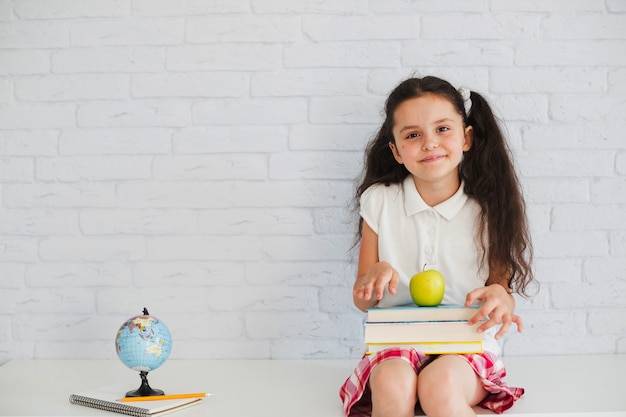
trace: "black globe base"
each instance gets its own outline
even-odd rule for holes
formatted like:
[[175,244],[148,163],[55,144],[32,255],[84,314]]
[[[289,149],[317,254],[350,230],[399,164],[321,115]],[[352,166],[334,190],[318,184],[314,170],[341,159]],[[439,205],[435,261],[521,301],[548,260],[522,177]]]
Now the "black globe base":
[[125,397],[134,397],[151,396],[155,396],[164,395],[164,391],[156,389],[151,388],[148,382],[147,377],[148,372],[144,371],[140,371],[141,382],[141,386],[136,390],[127,392]]

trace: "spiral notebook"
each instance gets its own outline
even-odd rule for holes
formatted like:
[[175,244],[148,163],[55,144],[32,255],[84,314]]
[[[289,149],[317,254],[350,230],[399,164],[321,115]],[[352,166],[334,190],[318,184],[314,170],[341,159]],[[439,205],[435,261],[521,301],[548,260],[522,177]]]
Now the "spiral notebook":
[[109,385],[95,390],[82,392],[70,395],[69,400],[70,403],[84,406],[138,417],[153,416],[159,416],[198,404],[202,401],[202,398],[189,398],[169,400],[149,401],[127,403],[119,401],[125,394],[128,390],[118,385]]

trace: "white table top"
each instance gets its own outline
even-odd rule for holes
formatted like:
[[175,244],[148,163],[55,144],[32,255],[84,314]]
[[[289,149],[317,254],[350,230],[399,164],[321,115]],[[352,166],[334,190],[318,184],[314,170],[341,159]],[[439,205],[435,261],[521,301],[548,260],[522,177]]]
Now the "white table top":
[[[215,395],[203,400],[202,404],[170,414],[179,417],[244,417],[248,416],[269,417],[342,417],[343,413],[337,390],[356,365],[356,360],[171,360],[160,368],[150,373],[148,377],[151,386],[169,393],[206,391]],[[508,373],[507,384],[526,387],[526,394],[504,415],[519,417],[585,417],[626,417],[626,355],[599,355],[591,356],[505,357]],[[67,401],[70,394],[120,382],[130,390],[138,388],[140,377],[116,360],[15,360],[0,366],[0,416],[112,416],[116,414],[71,404]],[[478,414],[492,414],[484,410],[477,410]]]

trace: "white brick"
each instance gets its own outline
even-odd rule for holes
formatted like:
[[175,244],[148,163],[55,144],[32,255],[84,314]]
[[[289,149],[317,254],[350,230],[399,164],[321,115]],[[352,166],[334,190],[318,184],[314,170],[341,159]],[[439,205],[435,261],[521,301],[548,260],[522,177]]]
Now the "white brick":
[[76,122],[75,111],[77,106],[73,104],[19,104],[8,107],[0,107],[0,120],[4,129],[61,129],[75,126]]
[[359,41],[368,40],[391,40],[414,39],[418,38],[420,29],[420,16],[386,16],[382,15],[364,16],[346,15],[342,16],[319,16],[303,18],[302,32],[316,42],[322,41],[345,40]]
[[151,178],[151,170],[152,158],[147,156],[105,156],[101,157],[91,156],[76,156],[74,157],[38,158],[36,164],[36,179],[44,181],[77,182],[84,181],[137,180]]
[[619,257],[626,257],[626,231],[623,231],[623,229],[618,230],[620,231],[615,231],[611,233],[609,238],[610,242],[610,252],[612,256]]
[[565,308],[586,309],[592,307],[611,308],[620,307],[623,303],[624,297],[626,297],[626,286],[622,283],[608,283],[604,285],[590,284],[583,284],[573,288],[568,282],[563,284],[554,284],[552,295],[553,302],[555,308]]
[[69,46],[69,23],[61,21],[57,22],[10,22],[8,23],[0,22],[0,47],[5,48],[9,47],[14,48],[61,48]]
[[150,19],[132,20],[128,19],[113,21],[90,21],[72,23],[70,34],[71,44],[75,46],[82,46],[149,45],[175,45],[181,43],[184,38],[184,21],[177,19]]
[[616,68],[618,69],[608,70],[608,92],[611,94],[617,94],[626,95],[626,68]]
[[88,237],[68,236],[66,237],[49,237],[41,240],[39,244],[39,255],[42,260],[51,261],[84,262],[118,261],[125,262],[138,260],[144,258],[146,253],[145,244],[145,239],[142,237]]
[[246,331],[251,339],[288,339],[299,338],[313,340],[356,338],[360,336],[361,328],[353,317],[342,315],[331,317],[325,314],[310,314],[297,312],[288,314],[281,312],[255,312],[255,314],[246,316],[245,325]]
[[315,124],[341,124],[346,123],[351,124],[378,123],[382,123],[382,119],[381,112],[384,106],[384,101],[378,98],[360,97],[352,96],[350,97],[336,97],[312,98],[310,106],[310,120]]
[[531,150],[560,149],[589,149],[593,150],[606,149],[622,149],[624,146],[622,136],[623,129],[626,129],[626,124],[611,122],[613,123],[600,122],[572,123],[562,124],[551,122],[548,129],[545,123],[528,125],[523,128],[522,132],[524,147]]
[[550,283],[554,282],[565,283],[578,283],[582,282],[583,268],[583,260],[563,259],[549,259],[541,258],[535,260],[533,266],[536,277],[541,277],[540,283]]
[[239,15],[241,16],[216,16],[208,18],[196,18],[187,20],[186,25],[185,38],[187,42],[193,43],[252,42],[274,43],[287,42],[295,42],[302,38],[301,26],[299,17],[279,16]]
[[341,0],[329,1],[303,0],[296,2],[288,0],[251,0],[252,10],[258,13],[290,13],[294,14],[311,13],[344,13],[367,12],[367,7],[364,2],[357,0]]
[[557,70],[550,68],[526,68],[514,69],[494,68],[491,72],[490,90],[497,93],[539,93],[547,91],[554,93],[603,93],[607,89],[605,69],[575,68],[565,68]]
[[591,193],[592,201],[599,204],[605,204],[622,203],[626,202],[626,193],[620,192],[614,192],[617,190],[624,190],[626,186],[626,179],[622,178],[606,178],[595,181],[591,185]]
[[8,80],[0,80],[0,105],[6,104],[10,103],[13,99],[14,95],[14,90],[13,83]]
[[[216,342],[219,340],[237,339],[243,337],[243,322],[242,313],[238,312],[228,313],[220,313],[212,311],[209,313],[194,313],[193,320],[190,320],[188,314],[181,314],[171,313],[159,318],[164,320],[170,331],[173,341],[172,354],[175,352],[183,352],[187,347],[195,344],[201,335],[203,340]],[[203,323],[200,330],[197,323]]]
[[242,73],[220,72],[205,73],[163,74],[145,74],[133,76],[131,90],[133,97],[239,97],[246,96],[249,91],[249,77]]
[[626,5],[623,0],[607,0],[607,7],[609,11],[614,12],[622,12],[626,11]]
[[282,47],[278,45],[248,44],[240,44],[197,46],[184,46],[168,47],[166,51],[166,68],[170,71],[222,71],[226,70],[243,71],[253,71],[271,70],[281,66],[282,58]]
[[224,127],[220,126],[192,127],[179,129],[174,133],[172,141],[174,154],[199,154],[206,153],[217,154],[224,153],[273,152],[286,150],[287,146],[288,129],[286,126],[275,125],[271,126],[232,126]]
[[129,77],[125,75],[93,75],[54,75],[31,78],[22,78],[15,81],[15,95],[17,99],[25,101],[68,101],[105,99],[120,100],[129,98]]
[[147,240],[147,259],[154,260],[190,260],[205,261],[209,260],[214,261],[235,261],[258,260],[262,256],[261,239],[257,237],[247,236],[187,236],[185,237],[154,237]]
[[193,211],[188,210],[124,209],[118,210],[104,209],[98,210],[89,209],[80,211],[80,221],[81,231],[86,235],[152,235],[175,234],[191,234],[198,229],[198,215]]
[[0,234],[19,236],[65,235],[76,234],[80,232],[77,213],[67,210],[5,210],[0,212]]
[[365,72],[339,68],[335,69],[318,69],[314,70],[303,69],[263,72],[252,75],[250,92],[253,97],[277,96],[325,96],[350,95],[365,94],[365,89],[367,84]]
[[387,0],[383,2],[374,2],[370,4],[370,11],[380,13],[398,13],[415,12],[419,13],[430,12],[476,12],[487,11],[491,5],[485,0],[451,0],[444,2],[435,2],[428,0]]
[[401,54],[402,65],[413,68],[433,67],[435,69],[448,66],[460,66],[470,68],[474,66],[513,66],[515,50],[508,44],[504,43],[479,40],[469,43],[461,43],[455,40],[444,40],[432,39],[403,43]]
[[[23,288],[24,286],[25,265],[16,263],[2,262],[0,265],[0,274],[3,278],[3,288],[16,289]],[[0,330],[0,341],[3,333]],[[0,317],[0,323],[2,320]]]
[[171,140],[172,132],[163,128],[110,128],[94,129],[89,128],[85,129],[64,130],[59,136],[58,143],[59,155],[103,155],[138,154],[165,154],[171,151]]
[[150,207],[161,208],[230,208],[233,203],[233,187],[231,183],[220,181],[200,182],[196,183],[190,182],[127,182],[120,184],[117,188],[117,195],[120,206],[128,208],[146,208]]
[[344,207],[352,194],[353,184],[348,181],[344,182],[330,181],[303,181],[261,182],[257,183],[247,182],[239,182],[234,184],[232,204],[239,207],[316,207],[339,206]]
[[279,263],[270,261],[254,262],[246,263],[245,274],[245,278],[246,282],[256,285],[284,285],[297,286],[308,285],[312,282],[322,287],[336,285],[338,281],[347,282],[351,284],[357,272],[349,270],[349,265],[344,261],[337,261],[325,260],[321,262],[318,260],[308,262],[303,262],[299,261],[293,262],[288,261]]
[[314,209],[314,216],[315,232],[323,234],[341,233],[350,235],[356,231],[358,222],[356,218],[356,213],[353,213],[344,207],[338,207],[334,208]]
[[149,101],[115,102],[89,102],[79,105],[76,115],[78,126],[82,128],[95,127],[153,127],[157,126],[170,127],[181,127],[191,124],[191,104],[178,100]]
[[350,237],[346,237],[337,235],[330,235],[326,236],[308,236],[304,237],[292,236],[287,237],[281,236],[268,236],[263,239],[263,251],[265,257],[274,261],[310,261],[319,259],[330,260],[342,260],[347,259],[347,252],[350,247],[351,241]]
[[0,145],[2,156],[50,156],[57,154],[57,142],[58,132],[51,130],[4,130],[0,132]]
[[15,14],[22,19],[62,19],[75,18],[98,17],[109,17],[113,18],[127,15],[129,11],[129,0],[90,0],[89,2],[79,3],[72,0],[21,0],[15,3]]
[[215,287],[211,289],[208,300],[211,309],[219,311],[248,312],[272,311],[277,312],[285,312],[302,311],[304,306],[311,308],[316,306],[318,292],[317,288],[307,287],[284,287],[262,286],[247,286],[245,287]]
[[94,294],[92,290],[71,288],[55,289],[48,288],[46,289],[25,289],[7,290],[0,293],[0,304],[5,312],[12,314],[37,313],[57,313],[88,314],[94,312]]
[[573,66],[622,66],[626,65],[626,55],[621,53],[623,50],[623,41],[613,40],[582,40],[574,42],[546,41],[545,40],[521,43],[515,49],[515,64],[520,67],[529,66],[548,66],[552,67]]
[[536,39],[542,35],[541,25],[542,15],[536,15],[513,13],[492,13],[488,14],[441,15],[433,14],[422,17],[422,29],[421,34],[424,39],[459,39],[504,40],[513,39],[517,40],[524,39]]
[[546,122],[549,118],[549,101],[547,97],[542,95],[525,94],[523,95],[519,94],[513,95],[508,94],[492,98],[482,95],[489,101],[496,116],[502,120],[511,121],[534,122]]
[[72,73],[133,72],[156,72],[164,69],[165,63],[165,53],[161,47],[91,47],[87,48],[69,48],[53,53],[51,61],[53,73]]
[[529,355],[561,355],[566,353],[572,355],[590,352],[610,354],[615,352],[616,336],[585,336],[577,334],[569,335],[537,335],[523,334],[516,337],[506,344],[504,351],[504,356]]
[[267,157],[263,155],[251,154],[236,154],[232,155],[211,155],[195,156],[191,155],[179,156],[158,156],[153,161],[154,179],[159,180],[236,180],[259,180],[267,177]]
[[589,258],[584,261],[583,270],[585,281],[594,284],[601,285],[604,283],[617,283],[624,280],[624,271],[626,271],[626,258],[611,258],[606,257],[602,258]]
[[561,232],[542,233],[542,234],[535,233],[533,237],[535,254],[539,257],[549,257],[560,258],[564,257],[571,258],[582,257],[605,256],[609,254],[609,245],[606,233],[593,231],[580,232],[572,231],[563,231]]
[[99,184],[88,183],[84,184],[29,184],[4,186],[4,206],[11,208],[21,208],[54,207],[108,207],[113,206],[115,199],[115,189],[113,185],[109,184]]
[[52,262],[54,263],[48,262],[28,265],[25,272],[25,282],[29,287],[62,288],[99,287],[105,287],[128,286],[131,284],[132,272],[129,267],[119,263],[105,262],[107,263],[89,263],[83,262],[79,263],[71,262],[66,263]]
[[193,287],[197,286],[201,287],[218,285],[225,286],[241,286],[244,282],[244,266],[242,262],[228,262],[216,261],[212,262],[198,261],[181,261],[171,262],[156,261],[154,262],[138,262],[133,269],[134,277],[133,282],[137,285],[143,287],[160,287],[166,289],[173,285],[184,287]]
[[234,208],[227,210],[203,210],[198,212],[198,222],[197,231],[203,234],[212,235],[257,235],[261,236],[268,235],[309,235],[313,229],[310,211],[306,209],[293,209],[289,208],[271,209],[262,209],[254,208],[250,209]]
[[606,309],[589,312],[588,325],[591,334],[604,335],[611,334],[623,336],[626,332],[626,308],[619,309]]
[[[626,16],[617,14],[593,13],[561,13],[557,15],[551,15],[545,18],[542,23],[543,35],[546,39],[580,39],[584,40],[601,39],[626,39]],[[576,31],[571,29],[576,27]]]
[[615,97],[603,95],[601,96],[558,96],[551,99],[550,108],[550,113],[553,119],[558,121],[567,122],[596,121],[606,121],[619,120],[622,115],[626,113],[626,100],[618,96]]
[[346,126],[333,124],[323,125],[317,125],[303,124],[292,126],[289,133],[289,148],[293,150],[299,150],[356,151],[363,152],[367,143],[373,137],[378,126],[372,124],[368,125],[354,125]]
[[329,42],[286,45],[284,49],[284,65],[288,68],[336,67],[353,68],[373,68],[396,67],[399,63],[401,58],[400,47],[396,42],[387,42],[374,41],[361,43],[347,42]]
[[242,99],[236,100],[232,99],[204,101],[194,104],[192,110],[194,123],[198,125],[211,125],[215,124],[222,125],[228,124],[233,125],[239,125],[243,122],[247,124],[266,125],[300,123],[307,120],[307,104],[305,99],[288,98],[284,99]]
[[604,206],[582,205],[555,206],[553,213],[553,222],[552,226],[554,230],[614,230],[620,228],[626,228],[626,211],[620,206],[616,205]]
[[20,158],[14,157],[2,157],[0,160],[0,181],[7,182],[31,182],[34,178],[34,164],[33,159],[21,157]]
[[577,203],[588,202],[591,200],[588,182],[581,179],[561,178],[557,179],[549,178],[544,178],[536,179],[525,176],[524,181],[526,203],[531,203],[536,204],[541,202],[546,203]]
[[613,152],[607,151],[588,151],[557,150],[553,151],[536,151],[523,156],[518,156],[518,165],[523,176],[528,177],[546,176],[551,177],[562,177],[611,176],[614,171],[614,156]]
[[134,14],[142,16],[182,16],[182,17],[213,14],[241,13],[251,11],[248,2],[227,0],[134,0],[132,3],[132,9]]
[[100,314],[113,314],[126,316],[119,322],[118,327],[130,316],[140,314],[145,306],[150,313],[167,323],[167,317],[172,314],[197,313],[206,312],[206,300],[209,289],[205,288],[177,288],[173,291],[165,291],[148,287],[137,291],[127,288],[109,288],[99,290],[96,295],[97,309]]
[[271,155],[269,162],[269,176],[273,179],[334,179],[353,178],[357,176],[361,168],[361,153],[349,152],[295,152],[275,154]]

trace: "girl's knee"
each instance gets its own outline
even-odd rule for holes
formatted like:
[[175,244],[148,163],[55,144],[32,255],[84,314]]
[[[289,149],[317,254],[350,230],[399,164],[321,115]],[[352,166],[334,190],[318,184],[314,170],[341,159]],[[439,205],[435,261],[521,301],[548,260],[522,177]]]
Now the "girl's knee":
[[369,382],[372,399],[373,415],[414,415],[413,413],[417,399],[417,376],[411,365],[404,361],[400,360],[388,360],[377,365],[372,372]]

